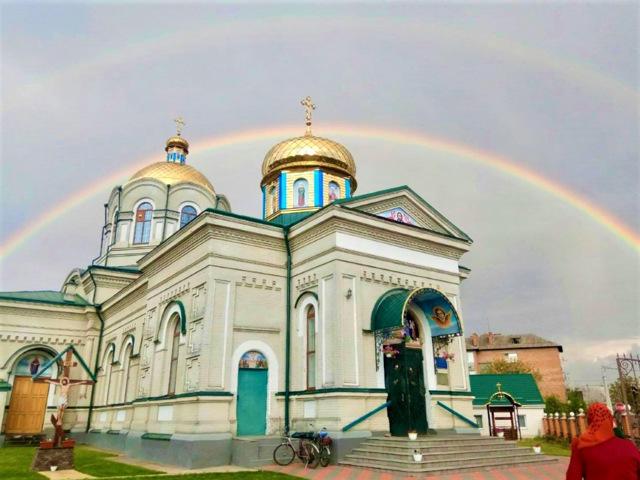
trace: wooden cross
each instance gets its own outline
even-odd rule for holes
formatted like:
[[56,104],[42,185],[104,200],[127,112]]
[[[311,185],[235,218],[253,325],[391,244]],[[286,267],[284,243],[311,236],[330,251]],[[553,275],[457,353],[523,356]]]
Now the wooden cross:
[[73,351],[69,349],[66,353],[65,359],[62,364],[63,368],[62,374],[59,378],[54,380],[46,378],[40,379],[36,379],[35,382],[40,382],[47,383],[59,386],[60,390],[58,399],[58,416],[51,414],[51,422],[55,428],[54,447],[58,445],[59,441],[67,439],[62,427],[64,414],[67,406],[69,390],[72,386],[87,385],[92,385],[95,383],[90,380],[73,380],[69,379],[71,367],[77,366],[77,362],[73,362]]
[[182,116],[180,116],[176,118],[175,117],[174,121],[177,125],[178,123],[177,132],[177,136],[181,136],[183,126],[187,124],[184,121]]
[[301,100],[301,105],[305,106],[306,108],[306,122],[307,128],[306,135],[311,135],[311,126],[312,110],[316,109],[316,105],[312,103],[311,102],[311,97],[307,95],[306,99]]

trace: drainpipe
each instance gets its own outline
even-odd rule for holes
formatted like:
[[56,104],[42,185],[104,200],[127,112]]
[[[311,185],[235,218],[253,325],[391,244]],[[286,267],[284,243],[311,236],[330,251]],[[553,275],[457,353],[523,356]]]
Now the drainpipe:
[[164,241],[165,237],[167,220],[167,216],[169,199],[169,194],[171,186],[170,184],[167,184],[167,190],[165,206],[164,215],[164,219],[162,235],[161,242]]
[[117,228],[119,216],[121,209],[121,198],[122,186],[117,186],[118,198],[118,209],[114,218],[114,224],[112,228],[112,232],[111,243],[107,247],[104,266],[108,266],[108,259],[110,251],[111,246],[116,243],[117,235]]
[[[101,354],[101,350],[105,323],[100,313],[101,305],[96,305],[97,285],[93,276],[90,267],[88,271],[92,282],[94,286],[93,303],[96,313],[101,323],[94,367],[94,375],[97,379],[97,375],[99,366],[99,359]],[[96,384],[94,384],[91,389],[90,402],[87,423],[85,431],[87,434],[90,429],[91,422],[94,405],[95,394],[96,388]]]
[[215,194],[215,202],[214,209],[217,209],[218,207],[219,202],[219,198],[220,198],[218,194]]
[[286,337],[285,370],[285,430],[289,431],[290,421],[289,403],[290,399],[290,354],[291,332],[291,253],[289,239],[289,227],[285,226],[283,231],[285,244],[287,255],[286,292]]
[[92,261],[92,265],[103,253],[103,252],[105,232],[108,220],[108,203],[104,203],[104,224],[101,235],[101,241],[99,253],[98,257]]

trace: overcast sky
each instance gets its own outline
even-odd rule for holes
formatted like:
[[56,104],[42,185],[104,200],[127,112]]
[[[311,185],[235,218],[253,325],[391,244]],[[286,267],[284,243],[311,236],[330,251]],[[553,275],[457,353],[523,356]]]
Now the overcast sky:
[[[103,179],[151,161],[163,161],[165,139],[175,133],[173,119],[181,114],[187,123],[183,133],[192,145],[250,132],[289,127],[285,136],[256,136],[218,148],[192,151],[187,161],[208,176],[217,191],[228,196],[235,213],[261,215],[259,182],[262,157],[275,142],[304,133],[303,97],[311,95],[315,105],[313,133],[339,141],[351,151],[357,162],[358,194],[407,184],[474,239],[473,250],[460,261],[473,271],[463,285],[463,312],[467,332],[535,333],[564,345],[565,368],[572,383],[599,381],[601,363],[612,364],[612,354],[640,348],[639,176],[638,41],[638,3],[370,3],[292,4],[278,3],[64,2],[45,4],[22,1],[2,3],[2,174],[0,243],[4,244],[34,221],[40,227],[0,262],[2,291],[59,289],[70,268],[85,267],[98,255],[104,205],[113,186],[98,188]],[[372,134],[359,137],[345,133],[357,129],[373,132],[380,129],[429,138],[503,158],[559,185],[567,195],[577,194],[632,232],[635,246],[598,220],[551,192],[487,164],[480,158]],[[70,198],[85,199],[48,224],[40,219]]]

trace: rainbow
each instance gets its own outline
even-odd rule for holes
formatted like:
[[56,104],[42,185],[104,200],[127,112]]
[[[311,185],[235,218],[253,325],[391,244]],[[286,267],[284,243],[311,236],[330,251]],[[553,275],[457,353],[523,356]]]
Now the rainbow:
[[[334,124],[323,127],[323,136],[341,136],[383,140],[422,147],[435,151],[452,154],[496,170],[522,181],[553,196],[570,205],[605,228],[635,249],[640,251],[640,235],[613,215],[572,190],[510,159],[462,145],[416,132],[395,130],[391,128],[375,126],[364,126],[345,124]],[[133,164],[79,190],[66,198],[7,237],[0,249],[0,261],[24,244],[57,219],[98,194],[123,182],[138,170],[153,162],[162,161],[163,155],[157,154],[138,161]],[[191,158],[222,147],[272,138],[279,140],[290,137],[293,132],[300,131],[300,126],[285,125],[266,129],[255,129],[195,142],[190,146]]]

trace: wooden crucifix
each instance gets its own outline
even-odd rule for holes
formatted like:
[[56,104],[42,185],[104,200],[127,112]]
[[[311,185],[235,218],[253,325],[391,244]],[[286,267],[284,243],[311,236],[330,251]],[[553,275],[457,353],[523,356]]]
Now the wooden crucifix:
[[59,379],[40,378],[33,381],[37,382],[42,382],[60,386],[58,401],[57,417],[51,414],[51,422],[55,428],[54,447],[58,446],[60,441],[65,440],[66,436],[62,427],[64,415],[68,402],[69,389],[73,386],[86,385],[93,385],[95,382],[91,380],[73,380],[69,379],[71,367],[78,366],[77,362],[73,362],[73,350],[68,349],[63,364],[63,372]]

